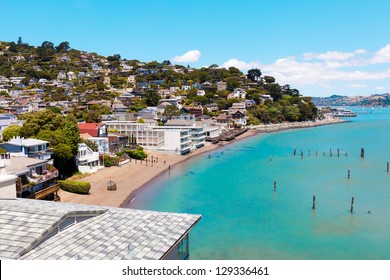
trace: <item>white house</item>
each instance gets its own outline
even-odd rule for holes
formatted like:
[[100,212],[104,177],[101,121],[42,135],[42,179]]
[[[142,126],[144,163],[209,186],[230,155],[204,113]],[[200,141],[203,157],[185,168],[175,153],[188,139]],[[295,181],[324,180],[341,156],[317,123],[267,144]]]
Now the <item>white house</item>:
[[241,102],[239,103],[234,103],[231,105],[233,106],[228,109],[229,115],[231,115],[233,120],[235,123],[236,124],[241,126],[245,126],[247,122],[246,111],[246,104],[245,102]]
[[77,75],[72,71],[69,71],[67,74],[68,80],[71,80],[69,81],[77,79]]
[[96,172],[99,168],[103,168],[105,166],[100,166],[99,163],[99,152],[95,152],[91,149],[84,143],[79,143],[78,146],[77,164],[80,172],[85,173],[87,172],[90,173]]
[[94,142],[98,147],[98,153],[99,155],[108,154],[109,152],[109,144],[108,137],[91,137],[89,138],[85,138],[87,139]]
[[66,72],[62,71],[60,71],[57,76],[57,80],[63,80],[67,79],[67,77]]
[[228,99],[235,98],[241,99],[245,99],[246,95],[246,91],[244,89],[240,88],[235,88],[231,94],[230,93]]
[[203,90],[197,90],[197,95],[200,96],[205,96],[205,91]]

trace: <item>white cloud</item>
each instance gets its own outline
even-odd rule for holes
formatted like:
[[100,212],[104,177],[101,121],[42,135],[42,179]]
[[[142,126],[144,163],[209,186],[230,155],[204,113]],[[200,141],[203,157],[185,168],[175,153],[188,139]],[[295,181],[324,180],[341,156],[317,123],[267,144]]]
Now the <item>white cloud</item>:
[[326,83],[322,83],[318,85],[321,87],[327,89],[333,89],[337,87],[334,86]]
[[326,84],[333,81],[350,81],[377,80],[390,78],[390,69],[386,69],[382,71],[364,71],[345,68],[346,65],[340,65],[336,63],[330,63],[326,61],[316,61],[312,62],[304,61],[298,61],[295,59],[282,58],[277,60],[272,64],[264,65],[260,68],[264,75],[269,75],[273,76],[282,84],[286,83],[302,85],[317,84]]
[[366,54],[367,52],[366,50],[362,49],[358,49],[353,52],[348,52],[332,51],[328,51],[324,53],[318,53],[320,54],[310,52],[304,53],[302,55],[303,59],[306,60],[311,60],[315,59],[322,60],[346,60],[352,58],[356,55]]
[[382,48],[378,51],[375,54],[372,58],[371,62],[374,64],[377,63],[385,63],[390,62],[390,44],[387,44],[386,46]]
[[199,60],[201,56],[201,52],[198,50],[191,50],[180,56],[176,56],[172,59],[173,61],[182,63],[195,62]]
[[368,52],[364,49],[358,49],[353,52],[356,54],[365,54]]
[[228,69],[230,67],[235,67],[241,70],[241,71],[256,68],[260,68],[260,64],[257,62],[249,62],[241,61],[235,58],[233,58],[223,63],[221,67]]
[[365,84],[360,83],[356,84],[351,84],[347,85],[347,87],[352,88],[365,88],[368,86]]
[[377,86],[376,89],[379,90],[385,90],[386,88],[382,86]]
[[[346,88],[353,88],[356,90],[361,90],[368,93],[375,90],[383,90],[385,86],[390,89],[390,43],[374,53],[369,53],[364,49],[356,49],[350,52],[329,51],[322,53],[304,53],[300,56],[295,57],[291,56],[277,59],[273,63],[265,64],[261,64],[256,61],[246,62],[237,58],[233,58],[223,63],[222,67],[227,68],[233,66],[238,68],[243,71],[253,68],[259,68],[265,77],[265,75],[273,76],[280,85],[288,84],[298,88],[305,88],[314,87],[321,91],[331,90],[334,91],[342,91]],[[381,87],[374,88],[376,83],[381,83]]]

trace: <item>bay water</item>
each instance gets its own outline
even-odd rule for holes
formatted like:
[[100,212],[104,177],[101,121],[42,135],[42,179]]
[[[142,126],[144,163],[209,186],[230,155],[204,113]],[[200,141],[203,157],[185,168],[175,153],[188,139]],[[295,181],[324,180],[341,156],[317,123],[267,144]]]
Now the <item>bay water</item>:
[[[222,147],[207,154],[203,154],[176,166],[151,182],[137,192],[135,198],[127,207],[141,209],[185,213],[202,214],[202,219],[190,233],[190,259],[299,259],[303,260],[318,259],[390,259],[390,176],[385,165],[390,159],[390,108],[376,108],[361,110],[354,108],[359,113],[358,117],[346,119],[351,122],[305,129],[283,131],[269,134],[260,134]],[[316,209],[312,210],[314,194],[316,198]],[[361,158],[361,148],[365,149],[365,157]],[[351,202],[354,196],[353,212],[351,214]],[[295,148],[298,154],[292,154]],[[273,186],[276,180],[276,192]]]

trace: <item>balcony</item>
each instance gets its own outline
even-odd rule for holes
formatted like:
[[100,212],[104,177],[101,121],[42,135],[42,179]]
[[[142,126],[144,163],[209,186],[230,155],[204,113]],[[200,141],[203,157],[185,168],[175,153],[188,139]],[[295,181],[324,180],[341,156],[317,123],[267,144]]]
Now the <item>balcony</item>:
[[40,151],[30,150],[29,148],[28,153],[28,157],[33,158],[45,159],[50,159],[52,154],[53,154],[53,149],[39,150]]
[[28,179],[29,183],[33,183],[38,184],[49,180],[55,178],[57,178],[59,174],[58,175],[58,170],[55,170],[51,172],[49,170],[45,170],[41,173],[43,174],[38,174],[34,173],[30,175],[32,176],[27,176],[27,181]]

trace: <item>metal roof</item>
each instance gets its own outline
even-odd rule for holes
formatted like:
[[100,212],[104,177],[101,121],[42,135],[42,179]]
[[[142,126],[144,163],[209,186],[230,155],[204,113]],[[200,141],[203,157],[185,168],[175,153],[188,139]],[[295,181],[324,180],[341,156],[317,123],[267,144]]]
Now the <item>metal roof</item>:
[[0,200],[0,259],[119,259],[145,260],[154,259],[160,259],[201,219],[200,215],[169,213],[119,208],[106,207],[23,199],[14,200]]

